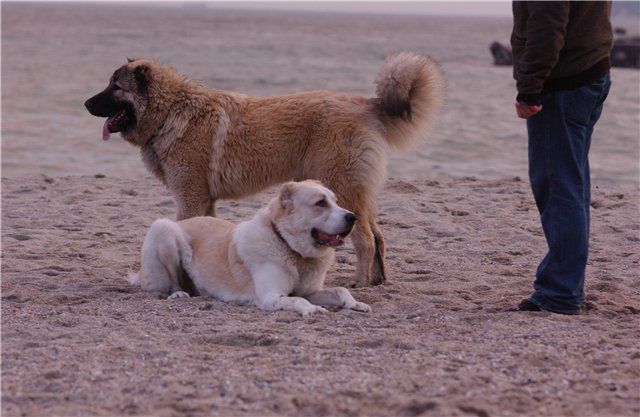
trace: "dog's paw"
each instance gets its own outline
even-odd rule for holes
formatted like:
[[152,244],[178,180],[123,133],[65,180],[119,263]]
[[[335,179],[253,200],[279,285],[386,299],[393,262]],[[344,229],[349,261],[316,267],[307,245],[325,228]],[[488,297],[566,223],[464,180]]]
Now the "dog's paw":
[[309,305],[300,311],[300,312],[304,318],[305,317],[315,313],[320,313],[325,314],[323,313],[328,313],[330,312],[326,309],[320,306],[314,305]]
[[169,300],[171,299],[182,298],[190,298],[190,295],[187,293],[183,291],[176,291],[166,298]]
[[355,281],[349,286],[352,288],[361,288],[368,287],[371,285],[369,281],[369,278],[365,276],[358,276]]
[[363,312],[367,313],[372,311],[371,307],[368,304],[356,301],[354,304],[348,306],[349,309],[361,312]]

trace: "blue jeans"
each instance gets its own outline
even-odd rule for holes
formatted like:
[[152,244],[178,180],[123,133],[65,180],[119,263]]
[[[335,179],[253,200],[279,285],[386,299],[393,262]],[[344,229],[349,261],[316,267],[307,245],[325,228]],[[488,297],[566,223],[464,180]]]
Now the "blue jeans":
[[549,92],[543,95],[542,110],[527,119],[529,142],[529,178],[548,246],[548,252],[537,269],[534,287],[535,291],[529,300],[544,310],[565,313],[576,313],[584,302],[584,282],[589,244],[590,210],[590,176],[588,156],[593,129],[601,114],[611,83],[609,74],[591,84],[574,90]]

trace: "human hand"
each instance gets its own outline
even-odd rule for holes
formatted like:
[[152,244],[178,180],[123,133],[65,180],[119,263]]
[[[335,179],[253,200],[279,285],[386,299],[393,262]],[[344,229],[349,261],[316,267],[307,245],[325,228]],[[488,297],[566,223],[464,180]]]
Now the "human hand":
[[525,119],[529,117],[534,115],[542,110],[542,105],[529,105],[525,103],[515,102],[515,106],[518,117]]

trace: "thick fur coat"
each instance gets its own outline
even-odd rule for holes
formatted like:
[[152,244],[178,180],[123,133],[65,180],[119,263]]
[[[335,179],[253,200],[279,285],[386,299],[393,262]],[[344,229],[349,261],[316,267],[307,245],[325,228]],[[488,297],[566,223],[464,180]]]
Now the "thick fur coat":
[[354,299],[344,287],[324,288],[326,274],[334,260],[334,247],[342,245],[354,224],[356,216],[336,204],[335,194],[314,180],[299,183],[289,182],[282,186],[279,196],[274,199],[252,219],[236,226],[226,221],[209,217],[196,217],[176,222],[165,219],[156,220],[149,229],[143,245],[140,272],[130,275],[130,282],[146,290],[166,293],[171,298],[205,295],[225,301],[247,302],[266,310],[293,310],[305,315],[317,312],[328,312],[321,306],[332,306],[366,312],[371,310],[369,306]]
[[87,101],[86,106],[92,114],[108,118],[105,127],[106,134],[119,131],[124,139],[140,147],[144,163],[169,189],[178,205],[177,220],[204,215],[215,215],[215,200],[236,198],[252,194],[269,186],[289,180],[317,179],[335,192],[341,205],[356,214],[359,219],[352,235],[358,260],[356,284],[379,284],[385,280],[384,254],[385,250],[384,238],[376,220],[376,196],[382,187],[386,176],[386,155],[388,148],[405,149],[420,143],[430,134],[442,107],[444,83],[440,70],[435,63],[426,57],[410,53],[401,53],[388,58],[377,77],[375,98],[323,91],[313,91],[274,97],[255,97],[208,88],[181,75],[171,68],[152,61],[140,59],[133,60],[115,72],[107,89]]

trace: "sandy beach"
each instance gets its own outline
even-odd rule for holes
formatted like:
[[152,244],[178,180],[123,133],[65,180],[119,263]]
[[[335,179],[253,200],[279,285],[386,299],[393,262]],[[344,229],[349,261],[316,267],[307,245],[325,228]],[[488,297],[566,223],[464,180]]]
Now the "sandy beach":
[[[292,312],[265,312],[252,307],[199,298],[169,301],[130,286],[124,277],[139,265],[139,252],[147,226],[158,217],[172,217],[176,209],[163,188],[153,182],[91,177],[52,178],[43,176],[3,181],[2,374],[2,415],[284,415],[331,416],[449,415],[506,416],[516,415],[633,416],[638,414],[640,339],[638,192],[628,189],[594,190],[592,254],[588,270],[587,305],[583,315],[574,317],[543,313],[506,312],[531,291],[533,271],[545,246],[527,184],[517,179],[486,181],[463,179],[445,182],[389,180],[380,200],[380,219],[388,244],[389,283],[379,287],[353,289],[354,296],[372,306],[370,315],[344,310],[304,319]],[[247,219],[274,194],[271,190],[242,202],[223,202],[219,216],[235,222]],[[353,279],[356,258],[350,245],[340,250],[327,284],[348,286]]]
[[[4,3],[2,7],[2,147],[1,412],[3,416],[209,416],[639,416],[640,410],[640,191],[638,186],[640,151],[640,71],[613,69],[614,85],[594,137],[592,150],[593,188],[591,246],[584,311],[578,316],[508,311],[531,293],[535,268],[547,249],[527,179],[526,130],[513,111],[515,87],[510,68],[492,67],[487,45],[495,39],[507,43],[511,25],[509,18],[473,18],[221,10],[211,7]],[[354,296],[373,307],[369,315],[345,310],[304,318],[292,312],[265,312],[254,307],[201,298],[171,300],[130,286],[125,277],[139,266],[140,248],[148,227],[156,218],[175,218],[176,209],[169,192],[145,171],[136,149],[115,136],[106,143],[99,138],[103,120],[90,116],[82,106],[85,99],[104,88],[111,73],[129,56],[146,56],[165,62],[209,86],[257,95],[284,94],[302,90],[330,89],[372,96],[375,75],[386,54],[407,49],[432,56],[441,63],[447,82],[447,105],[433,140],[413,152],[389,154],[389,178],[379,200],[379,220],[386,239],[389,282],[382,286],[352,289]],[[248,219],[276,193],[272,188],[242,201],[222,201],[217,215],[234,223]],[[350,241],[337,254],[327,285],[352,285],[356,260]]]

